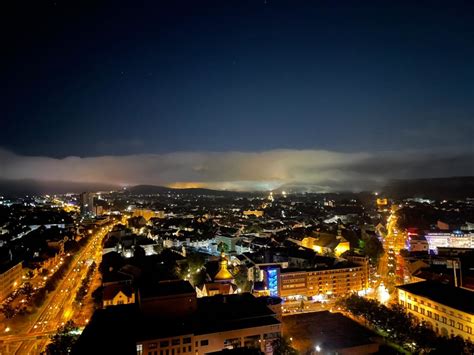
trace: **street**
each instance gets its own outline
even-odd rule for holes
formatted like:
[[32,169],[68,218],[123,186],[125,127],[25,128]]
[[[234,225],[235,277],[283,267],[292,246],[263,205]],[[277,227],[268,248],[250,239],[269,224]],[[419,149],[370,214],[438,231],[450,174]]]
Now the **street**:
[[101,248],[102,244],[102,240],[113,227],[113,225],[103,228],[96,232],[80,252],[74,256],[69,269],[65,276],[60,282],[56,288],[48,297],[44,304],[34,315],[34,320],[30,320],[24,328],[17,331],[14,329],[10,329],[8,335],[0,337],[0,354],[37,354],[41,353],[49,342],[50,335],[54,334],[58,328],[72,318],[77,326],[84,326],[88,319],[84,317],[74,317],[79,310],[74,303],[77,291],[81,285],[81,282],[87,273],[88,267],[93,260],[99,266],[102,254]]

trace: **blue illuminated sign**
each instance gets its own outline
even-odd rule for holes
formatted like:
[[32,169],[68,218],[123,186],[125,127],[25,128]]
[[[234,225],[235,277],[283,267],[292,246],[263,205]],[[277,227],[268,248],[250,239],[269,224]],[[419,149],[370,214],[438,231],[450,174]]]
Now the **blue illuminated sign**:
[[268,288],[270,292],[270,296],[278,296],[278,270],[274,268],[270,269],[267,269]]

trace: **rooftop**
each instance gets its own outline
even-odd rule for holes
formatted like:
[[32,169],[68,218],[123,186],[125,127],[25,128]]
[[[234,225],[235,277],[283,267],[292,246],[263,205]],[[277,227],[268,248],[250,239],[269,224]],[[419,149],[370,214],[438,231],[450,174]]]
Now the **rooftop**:
[[195,293],[194,289],[189,282],[181,280],[169,280],[165,281],[144,284],[140,289],[141,297],[146,298],[165,297],[178,295],[185,294]]
[[287,335],[293,337],[295,340],[293,345],[301,352],[311,349],[317,344],[323,349],[335,351],[355,347],[374,344],[375,334],[352,320],[339,313],[331,313],[328,311],[293,315],[287,316],[283,318],[283,332]]
[[440,283],[431,281],[424,281],[398,286],[397,288],[431,300],[455,309],[474,315],[474,292],[469,290]]
[[96,311],[81,335],[74,349],[72,354],[103,353],[136,354],[136,342],[176,336],[195,334],[206,334],[237,329],[250,328],[269,325],[276,325],[280,323],[269,308],[249,293],[232,295],[198,298],[197,311],[185,317],[163,321],[158,314],[152,315],[144,314],[136,304],[116,306]]

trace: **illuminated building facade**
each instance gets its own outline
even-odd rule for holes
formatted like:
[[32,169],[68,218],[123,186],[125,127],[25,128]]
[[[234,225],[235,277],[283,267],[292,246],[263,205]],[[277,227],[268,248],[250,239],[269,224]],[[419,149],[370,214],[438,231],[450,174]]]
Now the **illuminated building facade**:
[[262,217],[264,213],[264,211],[262,210],[246,210],[242,212],[244,216],[248,216],[252,215],[256,217]]
[[451,232],[447,231],[435,231],[433,232],[426,232],[425,237],[429,246],[429,250],[437,253],[437,248],[440,247],[467,248],[474,248],[474,233],[470,232],[454,231]]
[[287,269],[280,270],[279,291],[279,296],[284,298],[302,296],[308,298],[320,296],[333,297],[339,297],[347,295],[350,292],[356,292],[365,290],[368,286],[368,282],[367,275],[368,271],[366,265],[354,265],[349,267],[345,267],[328,269],[301,269],[297,270]]
[[22,266],[22,262],[12,265],[13,264],[8,264],[3,268],[0,269],[1,272],[0,277],[0,301],[2,301],[16,289],[21,284],[23,271]]
[[474,339],[473,333],[474,323],[474,292],[464,289],[430,281],[425,281],[398,286],[398,298],[399,302],[405,309],[409,313],[417,318],[418,320],[426,322],[436,333],[442,336],[459,336],[464,339],[472,342]]
[[270,296],[275,297],[279,295],[279,268],[270,268],[266,269],[266,276],[269,293]]

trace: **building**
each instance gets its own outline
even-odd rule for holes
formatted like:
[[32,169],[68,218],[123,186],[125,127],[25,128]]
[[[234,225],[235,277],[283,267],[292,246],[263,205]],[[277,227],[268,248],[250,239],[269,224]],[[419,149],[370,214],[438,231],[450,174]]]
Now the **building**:
[[154,285],[145,294],[146,302],[142,299],[138,305],[134,304],[111,307],[96,311],[81,335],[72,352],[73,354],[104,353],[167,355],[199,355],[229,349],[244,347],[250,347],[259,349],[266,354],[273,354],[273,341],[281,336],[281,325],[274,312],[249,293],[243,294],[197,298],[191,285],[182,281],[171,281]]
[[421,321],[425,322],[438,334],[444,336],[459,336],[464,339],[472,342],[474,339],[473,331],[474,325],[474,292],[466,289],[450,286],[444,284],[431,281],[425,281],[398,286],[398,299],[400,304],[411,314]]
[[248,217],[252,215],[256,217],[262,217],[264,213],[264,211],[262,210],[245,210],[244,212],[243,210],[243,215]]
[[425,233],[425,237],[428,243],[430,251],[437,253],[437,249],[440,247],[467,248],[474,248],[474,232],[464,232],[459,230],[451,231],[447,231],[438,230],[434,231],[429,231]]
[[306,236],[291,237],[287,239],[298,245],[312,250],[320,254],[324,254],[333,253],[337,256],[339,256],[345,252],[350,250],[350,244],[345,238],[340,235],[336,235],[328,233],[316,232],[311,235]]
[[214,296],[219,294],[224,295],[239,293],[240,290],[238,288],[234,283],[234,277],[228,269],[228,261],[223,252],[219,261],[219,267],[218,271],[214,277],[213,276],[212,282],[206,282],[200,287],[196,287],[197,296],[200,297]]
[[10,262],[6,264],[0,265],[0,301],[2,301],[12,293],[17,287],[21,285],[23,273],[22,262],[16,263]]
[[118,305],[135,303],[135,293],[133,289],[130,285],[126,284],[115,284],[109,285],[104,287],[103,294],[103,307],[115,306]]
[[80,211],[82,215],[93,214],[95,214],[94,202],[94,198],[95,194],[90,192],[84,192],[80,194]]
[[408,242],[408,249],[412,252],[425,252],[427,253],[429,249],[429,245],[428,242],[424,236],[413,235],[409,235]]
[[367,265],[359,265],[352,263],[346,263],[340,266],[334,266],[330,268],[296,269],[281,269],[279,277],[278,296],[283,298],[304,297],[308,299],[315,297],[341,297],[346,295],[350,292],[355,292],[362,291],[368,288],[368,274]]

